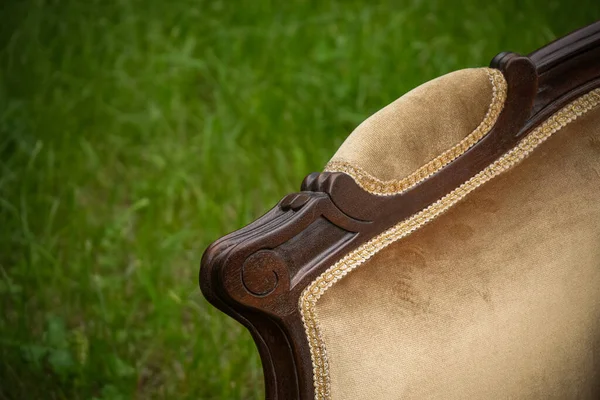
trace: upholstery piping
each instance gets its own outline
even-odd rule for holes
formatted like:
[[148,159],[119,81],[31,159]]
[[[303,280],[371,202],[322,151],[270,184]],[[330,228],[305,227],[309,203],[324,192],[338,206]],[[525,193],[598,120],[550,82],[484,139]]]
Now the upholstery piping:
[[519,142],[516,146],[473,177],[428,207],[401,222],[350,252],[314,280],[303,292],[299,300],[299,306],[310,348],[313,371],[313,378],[316,400],[331,400],[330,386],[329,365],[326,348],[319,325],[316,309],[316,303],[326,290],[387,246],[407,236],[442,214],[460,201],[477,188],[521,162],[535,149],[562,128],[600,104],[600,89],[595,89],[573,101],[553,115]]
[[504,106],[507,90],[507,86],[504,76],[499,70],[491,68],[485,68],[492,86],[492,98],[486,114],[476,129],[458,143],[435,158],[431,160],[403,179],[384,181],[380,180],[364,170],[346,161],[331,161],[326,165],[324,170],[328,172],[342,172],[351,176],[362,189],[375,195],[386,196],[398,194],[416,185],[433,174],[465,152],[487,134],[496,122],[498,117]]

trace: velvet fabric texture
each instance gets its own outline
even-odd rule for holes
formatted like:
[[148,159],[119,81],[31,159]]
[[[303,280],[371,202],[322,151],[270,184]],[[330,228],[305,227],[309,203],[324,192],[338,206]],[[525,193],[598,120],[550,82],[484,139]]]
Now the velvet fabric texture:
[[[555,134],[513,169],[483,185],[446,213],[413,233],[386,248],[327,290],[316,304],[320,327],[327,350],[332,399],[600,399],[600,109],[596,107]],[[433,146],[432,154],[417,153],[405,167],[419,168],[417,164],[443,150],[426,128],[411,134],[412,121],[396,136],[390,131],[381,137],[378,151],[387,150],[386,156],[355,145],[337,153],[387,180],[412,171],[384,167],[376,171],[377,163],[367,164],[375,156],[383,160],[402,159],[415,151],[417,141],[422,149]],[[484,76],[469,69],[470,81],[480,82],[475,95],[464,97],[455,105],[452,126],[468,134],[482,117],[489,100],[483,101]],[[428,119],[430,112],[417,114],[411,121]],[[461,140],[457,133],[450,141]],[[416,104],[411,113],[420,112]]]
[[330,162],[344,162],[361,169],[375,178],[384,181],[395,180],[404,178],[414,171],[461,141],[482,123],[491,105],[494,90],[487,67],[455,71],[430,81],[414,89],[368,118],[353,131],[338,150]]

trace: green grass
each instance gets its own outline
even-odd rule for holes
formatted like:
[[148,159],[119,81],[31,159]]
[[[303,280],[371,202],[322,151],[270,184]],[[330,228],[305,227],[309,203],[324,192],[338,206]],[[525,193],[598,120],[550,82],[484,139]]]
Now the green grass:
[[526,53],[559,35],[600,18],[600,3],[594,0],[569,3],[540,1],[474,2],[421,1],[389,2],[313,2],[227,1],[7,0],[0,2],[0,394],[1,399],[240,399],[261,398],[263,389],[260,361],[248,332],[204,302],[196,279],[202,252],[211,241],[262,214],[287,192],[296,191],[305,174],[321,169],[347,134],[365,117],[418,84],[454,69],[486,65],[495,54],[505,49]]

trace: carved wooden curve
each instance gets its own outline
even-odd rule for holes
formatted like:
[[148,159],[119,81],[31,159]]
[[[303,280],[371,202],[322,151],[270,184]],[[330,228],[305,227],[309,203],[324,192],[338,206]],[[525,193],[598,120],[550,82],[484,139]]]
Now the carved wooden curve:
[[203,293],[212,304],[247,327],[257,344],[263,365],[267,399],[310,399],[314,397],[312,362],[298,304],[302,292],[315,278],[343,256],[383,231],[427,207],[472,177],[516,145],[520,139],[556,111],[574,99],[600,85],[600,21],[552,43],[526,57],[513,53],[500,53],[491,61],[491,67],[501,70],[507,82],[507,98],[503,109],[491,131],[467,151],[434,174],[404,192],[389,196],[380,196],[366,192],[348,175],[336,172],[312,173],[305,178],[298,193],[287,195],[271,210],[251,224],[216,241],[205,252],[201,262],[200,285]]

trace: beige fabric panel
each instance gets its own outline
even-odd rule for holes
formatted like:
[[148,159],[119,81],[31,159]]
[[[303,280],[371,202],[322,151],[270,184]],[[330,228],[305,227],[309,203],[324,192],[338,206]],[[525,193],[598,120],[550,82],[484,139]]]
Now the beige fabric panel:
[[346,162],[365,171],[376,178],[384,181],[404,178],[417,169],[458,143],[478,127],[485,117],[492,100],[493,88],[486,68],[476,68],[456,71],[428,82],[414,89],[368,118],[351,133],[330,161],[335,162]]
[[408,237],[391,245],[331,287],[317,303],[317,313],[328,355],[332,399],[600,399],[600,111],[598,107],[558,132],[514,169],[484,185],[448,212]]

